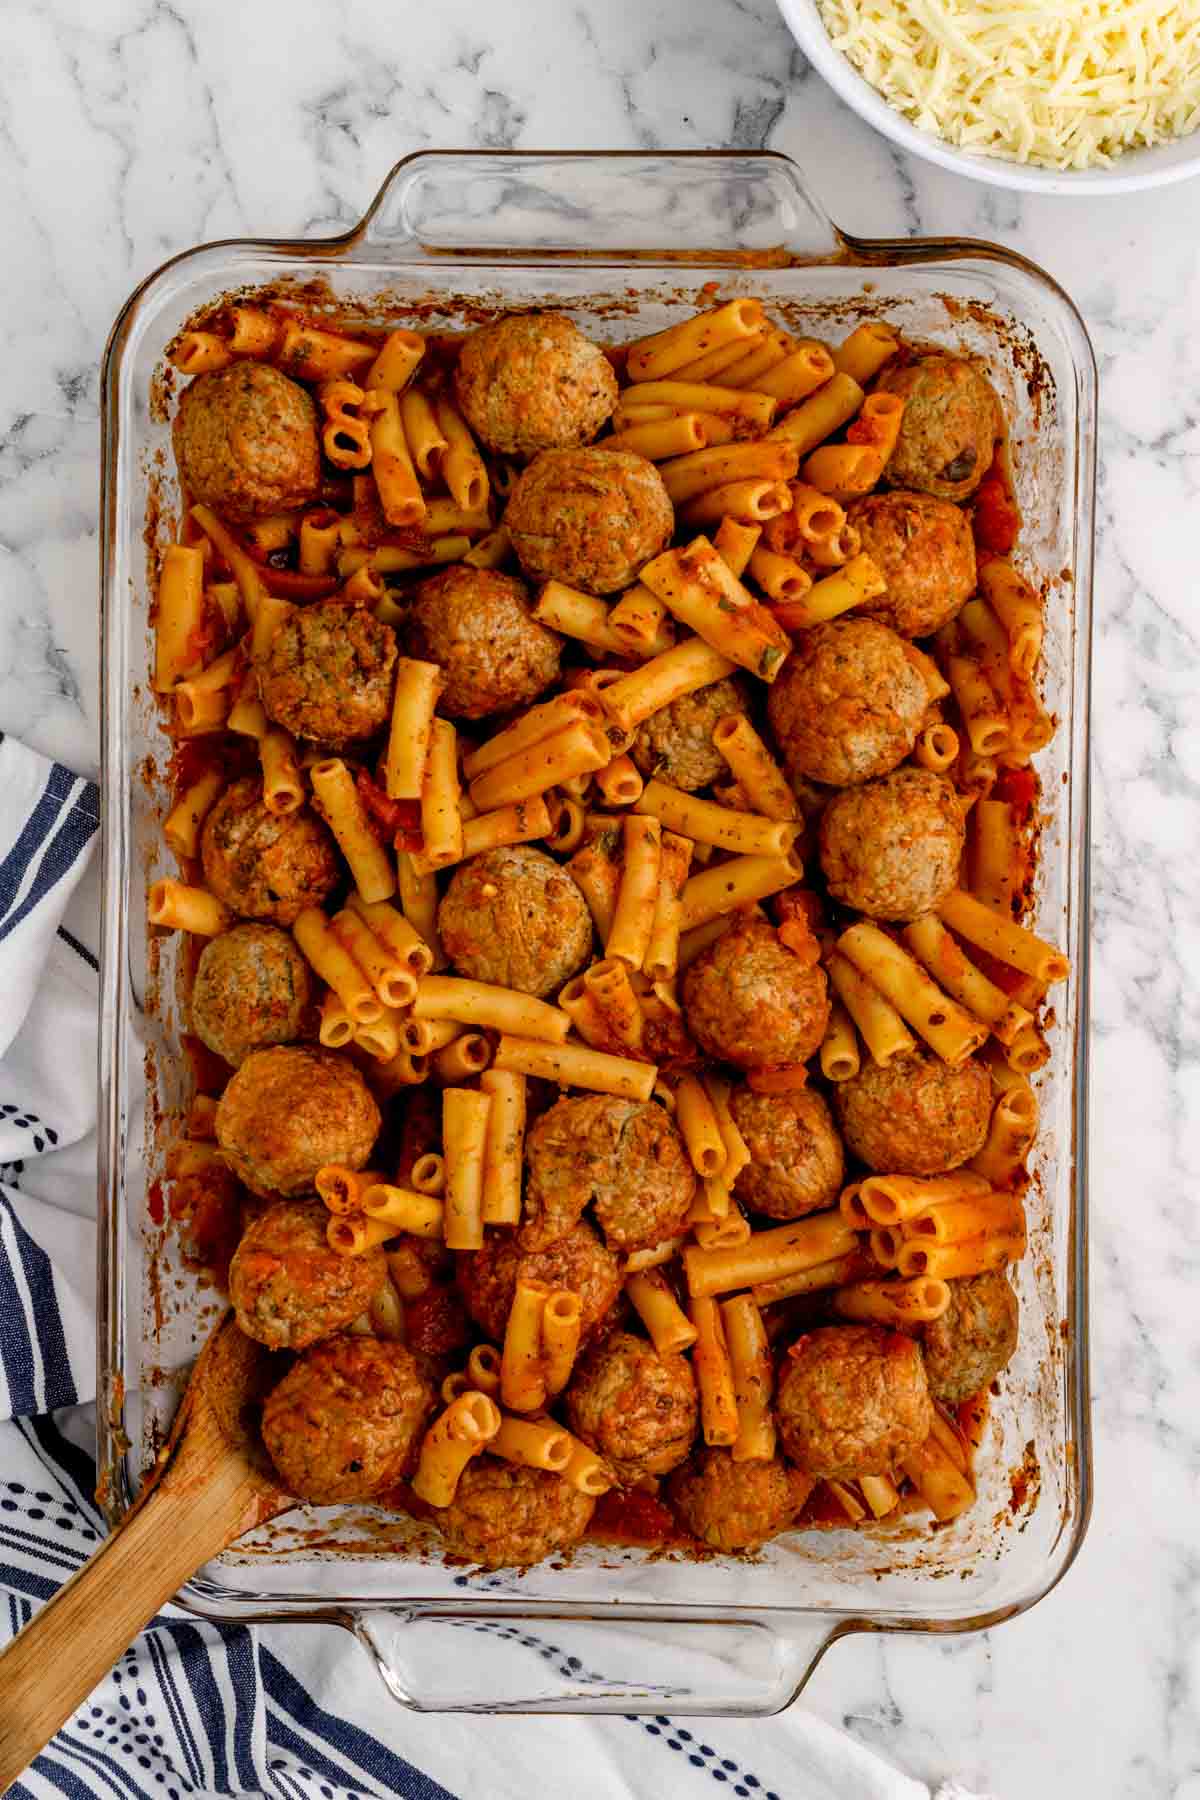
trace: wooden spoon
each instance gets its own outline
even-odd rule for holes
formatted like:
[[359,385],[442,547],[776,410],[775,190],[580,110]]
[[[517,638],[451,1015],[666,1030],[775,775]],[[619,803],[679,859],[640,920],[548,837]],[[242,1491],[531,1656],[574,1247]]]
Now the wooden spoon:
[[216,1330],[198,1358],[163,1451],[141,1496],[116,1531],[0,1654],[0,1793],[5,1792],[112,1667],[143,1627],[201,1566],[247,1531],[296,1503],[281,1488],[261,1445],[257,1424],[261,1401],[282,1373],[282,1361],[238,1330],[231,1312]]

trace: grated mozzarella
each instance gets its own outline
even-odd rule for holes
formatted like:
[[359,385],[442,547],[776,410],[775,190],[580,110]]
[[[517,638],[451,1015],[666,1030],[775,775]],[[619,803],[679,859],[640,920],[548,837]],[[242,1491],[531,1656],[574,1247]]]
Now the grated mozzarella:
[[898,0],[817,0],[832,43],[894,108],[920,127],[961,148],[1063,171],[1109,164],[1127,149],[1164,143],[1200,127],[1200,0]]

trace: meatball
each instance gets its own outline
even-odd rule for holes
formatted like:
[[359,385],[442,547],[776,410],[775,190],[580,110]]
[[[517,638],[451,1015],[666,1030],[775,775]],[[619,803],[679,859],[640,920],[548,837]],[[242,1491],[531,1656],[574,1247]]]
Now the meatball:
[[873,1325],[826,1326],[807,1333],[791,1346],[777,1393],[776,1409],[782,1448],[790,1460],[817,1479],[851,1479],[864,1474],[889,1475],[896,1461],[918,1447],[929,1434],[933,1417],[920,1345],[910,1336]]
[[490,1340],[501,1343],[518,1279],[540,1280],[553,1288],[565,1288],[579,1295],[582,1301],[581,1335],[588,1338],[614,1306],[621,1289],[621,1272],[616,1259],[590,1225],[582,1220],[548,1249],[532,1252],[525,1249],[509,1229],[487,1232],[482,1250],[457,1257],[457,1279],[469,1313]]
[[527,589],[521,580],[499,572],[455,565],[419,584],[406,623],[406,645],[410,656],[441,664],[444,684],[439,704],[450,717],[473,719],[509,711],[531,702],[558,678],[561,639],[531,616]]
[[339,747],[373,737],[389,719],[397,648],[393,629],[364,608],[333,599],[296,609],[275,633],[257,669],[262,703],[269,717],[297,737]]
[[916,767],[903,767],[884,777],[835,794],[822,812],[819,832],[820,860],[831,894],[844,904],[872,918],[907,922],[934,910],[957,885],[965,840],[965,823],[959,795],[948,776]]
[[437,925],[443,948],[457,971],[465,976],[540,997],[553,993],[590,959],[594,924],[583,894],[570,873],[539,849],[519,845],[483,852],[457,868],[439,907]]
[[540,581],[556,579],[592,594],[605,595],[632,585],[641,567],[668,546],[674,527],[673,507],[655,465],[633,452],[591,448],[543,451],[516,481],[505,517],[515,552],[527,577]]
[[684,1014],[689,1031],[707,1055],[749,1069],[769,1065],[802,1063],[820,1047],[828,1022],[830,1006],[825,971],[818,966],[806,966],[781,943],[773,927],[747,912],[693,960],[685,972],[682,988]]
[[255,1051],[246,1058],[220,1098],[216,1113],[216,1136],[225,1160],[252,1193],[290,1195],[312,1193],[318,1169],[329,1163],[364,1169],[382,1125],[379,1110],[359,1071],[346,1058],[327,1050],[292,1046]]
[[1002,426],[999,404],[987,378],[971,363],[955,357],[932,353],[902,367],[886,370],[877,383],[877,389],[902,396],[906,400],[897,442],[884,476],[893,487],[916,489],[950,501],[964,500],[976,491],[990,467]]
[[903,640],[885,626],[866,618],[843,618],[797,634],[794,650],[767,695],[768,719],[790,776],[838,786],[855,784],[889,772],[911,753],[930,704],[927,684]]
[[775,1095],[759,1094],[740,1084],[731,1093],[731,1111],[753,1159],[736,1177],[735,1194],[750,1210],[781,1220],[795,1219],[835,1203],[845,1174],[843,1148],[828,1106],[820,1094],[807,1088]]
[[570,1429],[607,1460],[620,1481],[628,1486],[648,1476],[660,1476],[677,1467],[689,1454],[698,1427],[699,1403],[691,1363],[679,1353],[660,1354],[650,1343],[627,1332],[618,1332],[588,1354],[573,1376],[565,1401]]
[[812,1478],[782,1460],[734,1462],[728,1448],[704,1448],[673,1476],[668,1487],[668,1499],[680,1522],[691,1535],[716,1551],[733,1552],[755,1548],[787,1528],[804,1504],[815,1484]]
[[201,860],[208,887],[237,913],[290,927],[304,908],[322,905],[342,878],[334,840],[321,820],[305,805],[286,815],[272,814],[263,803],[261,780],[246,776],[227,786],[208,815],[201,836]]
[[619,387],[609,359],[564,315],[551,312],[507,317],[471,333],[461,349],[455,373],[455,388],[460,407],[474,432],[486,447],[501,455],[528,457],[541,451],[589,444],[613,412]]
[[172,433],[181,483],[192,501],[207,503],[229,519],[244,520],[300,508],[317,496],[321,475],[316,404],[306,390],[271,366],[249,360],[198,376],[183,391]]
[[928,636],[953,618],[976,588],[976,560],[973,536],[966,514],[953,504],[930,495],[902,490],[868,495],[849,509],[847,519],[859,532],[863,551],[870,555],[887,581],[886,592],[860,609],[908,638]]
[[918,1050],[882,1066],[866,1060],[857,1076],[834,1087],[834,1101],[847,1150],[878,1173],[941,1174],[964,1164],[981,1149],[987,1135],[992,1106],[991,1084],[986,1068],[972,1058],[951,1069],[930,1051]]
[[748,712],[748,689],[742,677],[725,678],[676,700],[651,715],[638,727],[629,753],[642,773],[686,791],[694,791],[727,776],[729,767],[712,742],[713,729],[724,716]]
[[538,1119],[527,1140],[526,1222],[521,1241],[529,1249],[543,1249],[570,1234],[589,1204],[610,1248],[626,1251],[649,1248],[683,1231],[696,1186],[695,1173],[677,1128],[663,1106],[600,1095],[561,1099]]
[[949,1404],[956,1405],[987,1386],[1012,1358],[1018,1343],[1018,1302],[1004,1270],[993,1270],[968,1278],[949,1281],[951,1300],[945,1314],[923,1327],[922,1334],[926,1374],[931,1394]]
[[253,1050],[293,1042],[302,1032],[313,995],[308,964],[288,934],[270,924],[241,924],[209,940],[200,953],[191,1000],[191,1027],[209,1049],[237,1068]]
[[265,1210],[246,1230],[232,1259],[229,1274],[229,1292],[239,1326],[246,1335],[273,1349],[300,1350],[343,1329],[367,1307],[387,1279],[386,1257],[380,1247],[357,1256],[344,1256],[330,1249],[326,1236],[329,1214],[321,1201],[279,1202]]
[[573,1549],[588,1528],[596,1501],[576,1490],[555,1473],[502,1462],[482,1454],[467,1463],[450,1506],[437,1512],[436,1519],[449,1552],[489,1569],[530,1566],[555,1553]]
[[365,1336],[340,1335],[325,1340],[303,1354],[265,1400],[262,1418],[262,1438],[287,1491],[301,1498],[319,1504],[365,1500],[398,1483],[412,1463],[422,1428],[434,1401],[433,1389],[414,1356],[402,1345]]

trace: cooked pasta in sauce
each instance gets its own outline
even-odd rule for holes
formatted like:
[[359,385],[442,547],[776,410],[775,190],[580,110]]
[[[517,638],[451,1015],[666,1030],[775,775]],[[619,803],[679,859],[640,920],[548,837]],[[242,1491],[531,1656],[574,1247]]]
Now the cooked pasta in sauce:
[[1031,761],[1054,729],[1036,693],[1044,601],[1021,576],[1000,406],[984,370],[951,350],[914,347],[880,321],[831,346],[793,337],[742,296],[626,346],[596,345],[564,314],[503,317],[458,340],[341,327],[270,303],[216,312],[172,348],[187,385],[174,424],[184,523],[161,562],[154,680],[177,744],[177,801],[166,828],[181,870],[151,890],[151,923],[189,933],[195,1102],[170,1162],[173,1216],[197,1260],[223,1258],[240,1328],[295,1360],[264,1408],[264,1443],[298,1499],[371,1501],[432,1519],[449,1554],[492,1568],[561,1555],[589,1534],[737,1553],[788,1530],[955,1516],[970,1506],[986,1392],[1015,1352],[1019,1306],[1007,1271],[1025,1252],[1024,1188],[1038,1108],[1030,1077],[1050,1054],[1039,1017],[1067,960],[1025,926],[1037,785]]

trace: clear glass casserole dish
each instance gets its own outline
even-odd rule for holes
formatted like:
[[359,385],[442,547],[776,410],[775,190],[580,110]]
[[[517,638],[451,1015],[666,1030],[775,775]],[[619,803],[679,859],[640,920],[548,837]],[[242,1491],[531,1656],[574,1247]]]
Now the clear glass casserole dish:
[[959,346],[985,359],[1010,419],[1013,478],[1025,520],[1020,553],[1049,593],[1044,697],[1060,728],[1039,762],[1044,804],[1035,928],[1070,951],[1074,974],[1056,994],[1051,1062],[1038,1079],[1042,1124],[1029,1199],[1030,1252],[1017,1270],[1023,1341],[991,1412],[976,1508],[947,1527],[787,1534],[754,1558],[691,1560],[590,1543],[568,1565],[472,1577],[444,1564],[419,1527],[356,1508],[290,1515],[205,1568],[180,1598],[209,1619],[336,1621],[357,1633],[398,1701],[422,1709],[763,1713],[790,1703],[831,1641],[855,1630],[953,1631],[991,1625],[1030,1608],[1066,1571],[1083,1540],[1090,1504],[1085,1225],[1088,953],[1088,721],[1096,383],[1093,355],[1079,315],[1049,277],[1015,254],[971,240],[853,241],[824,217],[789,159],[769,154],[525,154],[423,152],[396,165],[360,226],[334,241],[218,243],[174,258],[133,294],[113,328],[103,370],[102,621],[104,785],[99,1297],[100,1457],[112,1516],[127,1508],[173,1410],[189,1360],[222,1309],[180,1266],[158,1200],[167,1123],[186,1096],[172,940],[150,940],[143,895],[160,862],[169,749],[150,690],[149,567],[177,507],[163,371],[165,347],[187,317],[222,294],[260,287],[370,317],[452,327],[513,306],[552,305],[613,340],[655,331],[703,302],[702,287],[758,295],[789,324],[831,339],[865,317],[884,316],[911,338]]

